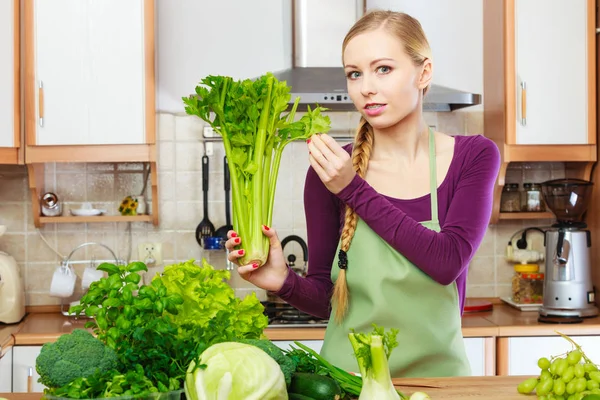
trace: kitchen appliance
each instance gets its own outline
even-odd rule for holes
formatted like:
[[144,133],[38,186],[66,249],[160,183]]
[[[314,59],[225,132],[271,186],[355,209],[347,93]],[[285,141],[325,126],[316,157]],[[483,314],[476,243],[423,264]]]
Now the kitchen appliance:
[[547,205],[556,217],[556,223],[550,228],[545,231],[545,242],[546,254],[543,305],[539,310],[540,322],[581,322],[581,318],[596,316],[599,310],[595,305],[595,289],[592,282],[590,257],[591,237],[583,218],[589,204],[593,182],[577,179],[557,179],[542,183],[542,192]]
[[308,248],[306,242],[300,237],[296,235],[290,235],[281,240],[282,251],[284,250],[287,244],[293,241],[298,243],[302,249],[303,255],[303,259],[304,263],[301,268],[296,266],[296,262],[297,258],[295,254],[289,254],[287,258],[288,262],[288,266],[297,274],[300,276],[305,277],[307,272],[308,252]]
[[[298,111],[306,111],[308,105],[313,109],[317,104],[326,107],[331,111],[356,111],[355,107],[348,94],[346,75],[341,63],[341,42],[348,29],[364,14],[366,7],[364,0],[336,0],[337,9],[335,13],[327,12],[331,6],[314,0],[293,0],[292,7],[291,39],[292,43],[292,68],[273,72],[280,81],[286,81],[291,87],[290,106],[296,98],[300,98]],[[481,103],[481,95],[462,91],[432,83],[423,101],[423,110],[433,112],[438,111],[447,112]]]
[[[15,259],[11,256],[4,252],[0,251],[0,323],[11,324],[20,322],[25,315],[25,290],[24,285],[19,267]],[[0,226],[0,237],[6,230],[6,226]]]

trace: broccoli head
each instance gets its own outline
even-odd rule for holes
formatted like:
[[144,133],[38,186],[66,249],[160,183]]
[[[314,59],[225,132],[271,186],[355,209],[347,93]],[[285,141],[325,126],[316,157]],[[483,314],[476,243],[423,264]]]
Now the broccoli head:
[[76,328],[72,333],[61,335],[56,342],[44,344],[36,360],[36,370],[40,376],[39,382],[50,388],[59,388],[80,377],[88,377],[98,370],[102,372],[117,368],[117,356],[114,351],[86,330]]
[[289,388],[293,374],[296,370],[296,364],[291,358],[286,356],[282,350],[271,341],[267,339],[245,339],[240,342],[256,346],[265,352],[279,364],[284,376],[286,384]]

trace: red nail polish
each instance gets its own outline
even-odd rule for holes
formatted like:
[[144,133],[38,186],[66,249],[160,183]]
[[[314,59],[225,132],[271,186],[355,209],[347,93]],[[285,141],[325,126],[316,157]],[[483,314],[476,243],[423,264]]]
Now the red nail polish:
[[232,232],[231,237],[237,237],[238,236],[237,233],[233,233]]
[[271,229],[265,225],[263,225],[264,229],[268,231],[269,230]]
[[257,269],[258,268],[258,264],[257,263],[253,263],[252,266],[253,269]]
[[308,145],[311,141],[310,137],[309,139],[306,140],[308,141],[306,141]]
[[234,242],[236,243],[240,243],[240,238],[235,238]]
[[242,248],[241,250],[238,250],[238,254],[240,255],[244,255],[244,251],[245,252]]

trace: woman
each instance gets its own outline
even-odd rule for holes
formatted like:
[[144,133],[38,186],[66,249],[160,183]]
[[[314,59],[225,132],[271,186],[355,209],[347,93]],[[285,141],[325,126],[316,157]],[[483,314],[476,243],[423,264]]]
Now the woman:
[[[428,128],[423,117],[423,98],[432,79],[432,63],[429,45],[419,22],[406,14],[387,11],[375,11],[364,16],[349,31],[343,43],[343,59],[349,95],[362,116],[353,145],[341,148],[329,135],[318,135],[308,141],[310,164],[305,186],[305,200],[309,253],[309,270],[305,279],[291,272],[285,262],[279,240],[273,229],[262,227],[271,244],[268,262],[259,269],[254,265],[239,266],[240,275],[257,286],[273,292],[300,310],[329,320],[322,351],[324,357],[341,368],[356,372],[357,366],[347,335],[351,328],[361,331],[371,331],[372,323],[401,330],[398,336],[399,348],[392,353],[389,363],[392,377],[458,376],[471,374],[463,343],[461,324],[468,265],[482,240],[491,214],[493,186],[499,169],[500,155],[494,143],[480,135],[452,137]],[[226,246],[230,250],[229,259],[236,262],[244,240],[231,231]]]

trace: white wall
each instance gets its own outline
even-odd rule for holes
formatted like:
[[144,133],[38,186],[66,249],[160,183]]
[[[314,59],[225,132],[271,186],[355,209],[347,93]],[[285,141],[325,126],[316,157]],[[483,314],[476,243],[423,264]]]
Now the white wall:
[[[157,60],[157,106],[159,111],[184,112],[181,97],[191,93],[202,78],[209,74],[230,75],[237,79],[260,76],[269,70],[274,72],[291,66],[291,9],[289,0],[262,0],[258,2],[243,0],[156,0]],[[241,64],[244,74],[239,74]]]
[[[200,79],[209,74],[231,75],[237,78],[247,78],[259,76],[268,71],[280,70],[291,66],[291,0],[262,0],[258,2],[243,0],[200,1],[196,0],[157,0],[157,105],[159,111],[183,112],[182,97],[192,92]],[[405,11],[420,20],[431,44],[434,58],[434,83],[476,93],[483,93],[482,12],[482,0],[368,0],[367,7],[388,8]],[[349,0],[337,0],[333,2],[322,2],[318,8],[323,10],[320,15],[330,16],[332,23],[348,17],[335,8],[341,4],[347,4]],[[323,26],[322,36],[324,42],[332,43],[331,26]],[[336,52],[341,46],[341,41],[331,48]],[[481,105],[466,109],[475,112]],[[313,60],[309,60],[309,65],[317,65]],[[337,62],[339,55],[332,57]],[[326,59],[323,65],[331,63]],[[313,10],[314,4],[308,3]]]

